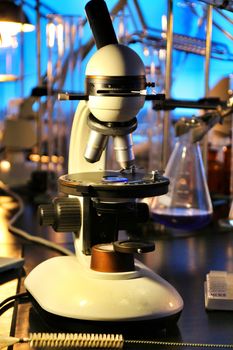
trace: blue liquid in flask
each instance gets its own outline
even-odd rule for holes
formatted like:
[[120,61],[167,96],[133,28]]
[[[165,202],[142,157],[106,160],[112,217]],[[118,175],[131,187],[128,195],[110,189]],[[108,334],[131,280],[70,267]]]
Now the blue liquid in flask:
[[[199,143],[195,141],[195,128],[201,126],[196,118],[183,118],[181,125],[185,126],[186,132],[180,134],[167,164],[164,175],[168,177],[170,181],[169,189],[167,194],[153,198],[150,202],[150,211],[154,221],[171,228],[188,231],[196,230],[208,225],[212,218],[213,209],[206,178],[205,171],[202,159],[202,155]],[[184,130],[177,128],[179,136],[179,130]]]
[[201,228],[209,224],[212,217],[212,213],[208,211],[200,209],[192,208],[188,209],[186,208],[163,208],[165,209],[156,210],[156,212],[152,212],[152,216],[154,221],[158,223],[162,224],[168,227],[186,230],[193,230]]

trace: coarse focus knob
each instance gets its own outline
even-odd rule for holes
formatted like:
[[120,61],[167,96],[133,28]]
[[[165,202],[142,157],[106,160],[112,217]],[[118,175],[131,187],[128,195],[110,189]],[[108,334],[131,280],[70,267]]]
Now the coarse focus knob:
[[79,231],[81,224],[81,211],[80,202],[78,198],[64,197],[56,197],[51,204],[44,204],[39,206],[38,214],[39,218],[40,224],[44,226],[52,226],[55,231],[62,232]]
[[132,253],[122,253],[115,251],[112,243],[107,243],[103,244],[99,244],[92,246],[91,262],[91,266],[90,264],[91,269],[96,271],[103,272],[122,272],[133,271],[135,270],[134,263],[134,257]]

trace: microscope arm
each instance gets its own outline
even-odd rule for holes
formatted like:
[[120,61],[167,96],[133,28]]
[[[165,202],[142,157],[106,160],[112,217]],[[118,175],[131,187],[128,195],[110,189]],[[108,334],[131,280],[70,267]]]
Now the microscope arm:
[[69,151],[68,172],[70,174],[84,172],[90,172],[102,170],[106,169],[106,151],[103,151],[102,155],[99,161],[95,163],[91,163],[87,162],[84,156],[87,141],[90,131],[87,124],[87,119],[90,114],[90,112],[86,101],[80,101],[77,108],[74,116],[71,134],[70,141]]

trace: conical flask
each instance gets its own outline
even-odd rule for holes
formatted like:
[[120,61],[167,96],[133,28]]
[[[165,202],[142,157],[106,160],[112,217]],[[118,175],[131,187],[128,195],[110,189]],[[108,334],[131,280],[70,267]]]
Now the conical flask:
[[154,197],[149,201],[149,205],[152,217],[155,222],[177,229],[190,230],[195,230],[205,226],[210,222],[212,216],[213,210],[205,173],[200,147],[198,142],[193,142],[193,132],[195,125],[191,120],[186,125],[188,131],[182,134],[176,143],[165,170],[165,176],[169,177],[170,183],[168,193],[159,197]]

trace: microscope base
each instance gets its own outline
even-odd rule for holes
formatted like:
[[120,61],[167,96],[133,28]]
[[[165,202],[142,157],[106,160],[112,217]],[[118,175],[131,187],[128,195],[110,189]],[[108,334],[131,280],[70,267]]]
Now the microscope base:
[[122,273],[103,273],[94,271],[89,268],[77,257],[68,256],[66,257],[56,257],[48,260],[40,264],[29,274],[25,280],[25,287],[42,309],[52,314],[73,319],[99,321],[131,321],[150,320],[166,318],[180,313],[183,307],[183,302],[180,296],[173,287],[159,276],[137,261],[135,262],[136,270]]

